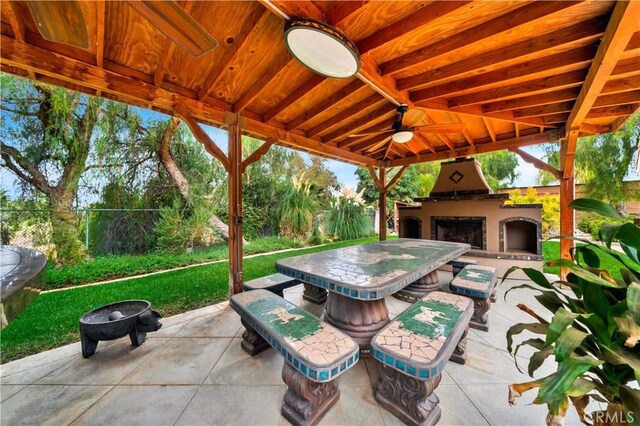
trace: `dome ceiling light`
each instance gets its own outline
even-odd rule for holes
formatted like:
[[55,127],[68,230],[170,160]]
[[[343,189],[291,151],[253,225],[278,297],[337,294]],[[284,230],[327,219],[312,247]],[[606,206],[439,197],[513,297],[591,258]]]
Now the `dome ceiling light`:
[[360,63],[359,54],[355,45],[343,34],[336,29],[323,23],[309,19],[293,19],[288,21],[285,27],[285,43],[290,53],[304,65],[320,75],[335,78],[351,78],[359,71]]

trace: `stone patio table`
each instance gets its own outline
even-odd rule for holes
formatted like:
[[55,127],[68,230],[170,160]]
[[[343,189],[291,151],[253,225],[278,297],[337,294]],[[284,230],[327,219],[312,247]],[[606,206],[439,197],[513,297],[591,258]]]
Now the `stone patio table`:
[[309,284],[326,289],[329,293],[325,306],[323,319],[344,332],[357,341],[363,353],[368,353],[371,338],[389,322],[388,310],[384,298],[400,290],[470,250],[469,244],[417,239],[397,239],[331,250],[283,259],[276,262],[277,271]]

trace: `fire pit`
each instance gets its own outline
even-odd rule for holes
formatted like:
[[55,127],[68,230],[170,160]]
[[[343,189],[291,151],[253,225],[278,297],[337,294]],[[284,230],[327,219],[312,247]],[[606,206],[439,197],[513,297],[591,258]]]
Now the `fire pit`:
[[87,358],[95,353],[98,341],[113,340],[129,334],[133,346],[139,346],[145,341],[147,332],[158,331],[162,325],[158,320],[162,316],[157,312],[152,310],[150,302],[142,300],[129,300],[106,305],[93,310],[83,315],[80,319],[80,333],[83,357]]

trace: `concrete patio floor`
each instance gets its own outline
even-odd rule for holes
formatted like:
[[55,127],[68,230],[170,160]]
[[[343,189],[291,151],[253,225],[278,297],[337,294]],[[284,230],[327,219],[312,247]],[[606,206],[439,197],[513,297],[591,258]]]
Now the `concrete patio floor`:
[[[75,424],[203,425],[208,424],[267,425],[289,424],[279,413],[285,387],[281,379],[282,357],[271,349],[251,359],[240,347],[242,329],[238,315],[224,302],[219,304],[163,319],[163,328],[158,332],[149,334],[147,342],[137,348],[130,347],[129,337],[109,342],[100,342],[96,354],[88,359],[82,359],[79,342],[22,359],[1,366],[1,425]],[[523,281],[507,281],[499,290],[498,302],[490,309],[490,332],[470,331],[468,346],[469,355],[466,366],[448,362],[440,385],[436,390],[442,410],[440,425],[544,425],[546,407],[530,404],[534,394],[523,396],[513,408],[508,405],[508,383],[531,380],[527,375],[519,373],[506,349],[505,331],[514,323],[531,319],[515,306],[522,302],[535,309],[539,306],[528,289],[510,292],[506,303],[503,298],[504,291]],[[339,379],[341,398],[324,418],[320,425],[381,425],[402,424],[394,416],[379,407],[374,398],[372,385],[378,378],[373,359],[364,359]],[[285,291],[286,298],[319,316],[323,307],[302,301],[302,285]],[[393,318],[410,305],[390,297],[386,303]],[[570,409],[565,425],[580,424],[574,411]],[[554,370],[547,363],[538,372],[537,377],[548,375]],[[522,350],[521,368],[526,369],[528,352]],[[450,273],[442,272],[441,283],[449,283]]]

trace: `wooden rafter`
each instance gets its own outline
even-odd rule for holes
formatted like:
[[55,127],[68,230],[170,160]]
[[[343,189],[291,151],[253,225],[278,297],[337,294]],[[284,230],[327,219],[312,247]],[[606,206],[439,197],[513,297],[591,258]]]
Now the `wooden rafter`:
[[[595,104],[603,88],[634,33],[637,29],[640,16],[640,2],[628,1],[617,2],[595,57],[573,108],[566,123],[567,136],[577,128],[579,128],[589,111]],[[572,143],[570,138],[568,143]]]
[[371,123],[387,117],[391,114],[395,112],[395,107],[387,103],[359,118],[344,125],[331,132],[323,137],[323,141],[327,142],[340,140],[350,133],[355,133],[361,129],[370,125]]
[[104,62],[105,40],[105,31],[106,9],[106,0],[98,0],[96,3],[96,65],[99,67],[103,67]]
[[561,132],[558,130],[550,130],[548,131],[509,139],[499,140],[495,142],[479,144],[472,146],[457,148],[450,150],[424,154],[419,156],[410,158],[385,162],[385,165],[392,167],[396,166],[449,159],[469,156],[512,148],[516,146],[520,147],[552,142],[558,142]]
[[538,169],[548,172],[554,176],[558,181],[562,176],[562,172],[554,167],[521,149],[519,148],[511,148],[510,151],[515,153],[519,156],[526,162],[531,164]]
[[497,139],[495,130],[494,129],[489,119],[483,118],[482,120],[484,124],[486,129],[490,136],[492,141],[495,142],[496,142]]
[[260,28],[269,17],[270,12],[257,8],[245,21],[241,28],[235,36],[232,45],[227,47],[221,59],[211,68],[205,81],[200,89],[198,96],[199,101],[205,99],[219,82],[224,70],[231,64],[249,36],[253,29]]
[[269,68],[242,96],[234,105],[234,112],[239,113],[243,112],[266,88],[280,73],[286,72],[287,69],[296,65],[296,59],[291,59],[288,54],[278,58],[271,64]]
[[418,87],[467,73],[498,65],[505,62],[515,60],[525,54],[529,55],[541,52],[557,46],[574,44],[578,42],[584,43],[597,40],[602,34],[606,27],[606,19],[600,17],[555,31],[544,35],[510,45],[498,50],[494,50],[413,76],[404,78],[398,80],[398,88]]
[[6,20],[7,18],[14,34],[16,40],[20,42],[25,42],[26,38],[26,32],[24,24],[21,18],[18,13],[17,7],[14,0],[7,0],[6,16]]
[[568,101],[573,101],[577,96],[579,92],[579,88],[571,88],[551,92],[528,96],[520,98],[494,102],[485,104],[483,104],[481,110],[490,116],[493,113],[497,113],[529,107],[533,107],[542,106],[550,104]]
[[308,136],[313,136],[337,125],[352,116],[356,116],[371,107],[381,103],[381,101],[385,101],[376,93],[375,93],[361,101],[354,104],[345,110],[340,112],[328,119],[310,129],[306,132]]
[[310,92],[324,82],[326,77],[316,74],[315,73],[312,77],[303,83],[276,105],[266,112],[263,116],[263,121],[268,122],[275,118],[279,114],[298,101],[301,97]]
[[329,24],[335,27],[340,27],[342,22],[351,16],[355,14],[365,5],[370,1],[368,0],[352,0],[350,1],[339,1],[327,11],[326,16]]

